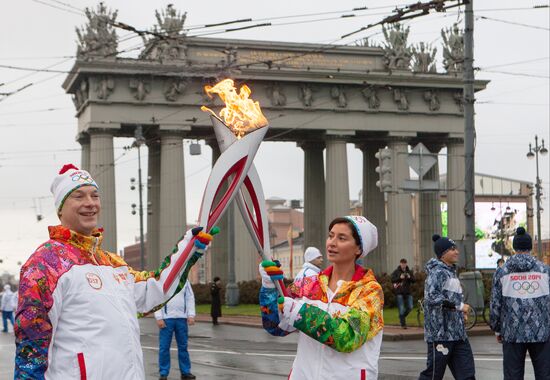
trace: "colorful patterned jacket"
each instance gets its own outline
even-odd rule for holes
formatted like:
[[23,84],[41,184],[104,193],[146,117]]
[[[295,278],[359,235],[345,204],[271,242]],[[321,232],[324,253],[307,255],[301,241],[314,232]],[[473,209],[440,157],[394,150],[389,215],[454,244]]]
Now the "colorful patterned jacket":
[[260,294],[260,304],[264,329],[271,334],[277,336],[284,336],[296,330],[300,330],[297,352],[289,379],[293,380],[316,379],[350,380],[355,379],[376,379],[378,371],[378,360],[382,338],[383,320],[383,292],[372,271],[363,268],[357,265],[352,281],[347,282],[341,281],[338,288],[331,298],[331,292],[328,288],[329,279],[332,273],[332,267],[327,268],[317,276],[307,277],[292,284],[289,289],[293,298],[301,303],[298,317],[292,327],[283,330],[277,304],[277,290],[262,287]]
[[16,342],[15,379],[45,379],[60,380],[77,379],[100,380],[107,379],[128,380],[145,379],[137,314],[153,311],[164,303],[183,286],[190,266],[198,259],[198,255],[193,257],[182,271],[181,280],[175,282],[165,296],[162,286],[170,271],[177,270],[171,263],[175,261],[191,237],[191,232],[179,243],[175,253],[167,257],[156,272],[138,272],[133,270],[118,256],[101,249],[102,235],[98,230],[89,237],[78,234],[62,226],[49,227],[50,239],[36,250],[22,267],[20,277],[20,294],[15,327]]
[[547,342],[550,338],[550,268],[528,254],[515,254],[505,264],[495,275],[490,308],[490,325],[494,332],[502,336],[504,342],[515,343]]
[[429,342],[466,340],[467,336],[465,330],[463,313],[461,311],[464,306],[462,288],[459,279],[457,278],[455,266],[450,266],[437,259],[433,258],[426,263],[425,269],[427,274],[424,291],[424,315],[425,319],[424,328],[425,341]]

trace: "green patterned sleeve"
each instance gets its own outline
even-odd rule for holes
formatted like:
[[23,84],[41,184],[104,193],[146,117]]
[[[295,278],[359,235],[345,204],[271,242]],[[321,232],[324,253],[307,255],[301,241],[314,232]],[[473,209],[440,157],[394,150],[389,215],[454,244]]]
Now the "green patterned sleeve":
[[314,339],[340,352],[353,352],[375,336],[383,329],[383,318],[382,314],[383,304],[383,294],[379,283],[374,283],[366,288],[350,305],[348,310],[342,313],[336,313],[332,315],[316,306],[308,304],[303,304],[293,325],[299,330]]
[[370,326],[370,316],[365,312],[351,308],[346,312],[338,316],[332,316],[328,313],[313,305],[307,304],[303,304],[299,312],[300,317],[294,322],[294,327],[301,331],[312,338],[334,349],[339,352],[351,352],[363,345],[367,338]]

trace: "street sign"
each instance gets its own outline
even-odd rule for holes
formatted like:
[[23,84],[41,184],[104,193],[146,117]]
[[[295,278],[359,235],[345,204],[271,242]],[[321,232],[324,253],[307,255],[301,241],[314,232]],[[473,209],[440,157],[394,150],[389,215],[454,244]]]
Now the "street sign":
[[436,154],[431,153],[424,144],[418,143],[412,150],[409,154],[407,160],[409,165],[418,175],[421,180],[427,172],[436,164],[438,159]]

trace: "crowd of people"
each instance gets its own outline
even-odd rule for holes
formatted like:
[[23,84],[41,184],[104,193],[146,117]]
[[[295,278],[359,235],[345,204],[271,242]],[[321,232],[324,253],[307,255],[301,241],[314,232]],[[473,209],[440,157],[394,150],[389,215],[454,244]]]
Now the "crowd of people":
[[[52,182],[51,188],[60,224],[49,228],[49,239],[37,248],[20,270],[19,297],[6,284],[1,302],[4,332],[8,332],[8,321],[14,326],[16,347],[14,379],[146,379],[139,333],[138,316],[154,314],[159,330],[158,374],[160,380],[166,380],[170,372],[170,345],[175,334],[181,379],[194,379],[188,348],[189,327],[195,323],[195,301],[192,287],[187,280],[189,271],[209,247],[215,231],[205,231],[200,227],[189,230],[157,269],[152,271],[135,271],[119,256],[102,249],[103,232],[97,226],[101,208],[99,186],[88,172],[66,164]],[[262,285],[259,295],[260,311],[264,329],[275,337],[298,333],[297,349],[289,379],[376,379],[384,326],[384,293],[373,272],[357,263],[378,246],[378,229],[364,216],[343,216],[333,219],[328,228],[324,255],[318,248],[310,247],[305,250],[303,267],[282,297],[276,284],[284,275],[278,261],[264,261],[258,266]],[[490,326],[503,350],[503,379],[508,380],[524,379],[526,352],[530,355],[536,380],[550,380],[550,269],[532,255],[532,239],[523,227],[519,227],[512,244],[516,255],[499,264],[494,276],[490,306]],[[433,238],[434,258],[425,263],[424,308],[424,337],[427,345],[426,368],[418,375],[421,380],[443,379],[447,366],[455,379],[475,379],[475,359],[464,327],[469,309],[456,271],[460,253],[454,240],[435,234]],[[403,258],[391,275],[401,327],[407,329],[406,318],[413,308],[412,286],[417,278]],[[215,327],[221,314],[221,281],[217,276],[210,285],[212,323]],[[197,249],[183,267],[174,265],[193,237]],[[168,286],[167,278],[173,276],[179,279]],[[323,259],[330,264],[323,270]]]

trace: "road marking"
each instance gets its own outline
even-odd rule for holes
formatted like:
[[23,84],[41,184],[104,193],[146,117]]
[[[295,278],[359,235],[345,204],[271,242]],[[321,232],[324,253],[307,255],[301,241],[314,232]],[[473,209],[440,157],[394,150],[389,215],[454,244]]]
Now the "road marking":
[[[381,356],[380,355],[379,360],[426,360],[425,356],[412,357],[412,356],[408,357],[400,356]],[[475,357],[474,355],[474,361],[497,361],[501,362],[503,360],[502,357]],[[531,361],[531,359],[526,357],[526,361]]]
[[[242,352],[222,350],[194,349],[188,349],[189,352],[198,352],[219,354],[236,355],[260,356],[271,357],[286,357],[293,358],[296,356],[293,354],[263,353],[249,352]],[[426,356],[380,356],[378,360],[426,360]],[[474,357],[474,361],[502,362],[502,357]],[[146,349],[158,351],[158,347],[152,347],[144,346],[143,349]],[[177,351],[177,348],[170,348],[171,351]],[[526,361],[531,361],[531,358],[526,358]]]
[[[188,349],[189,352],[194,352],[215,353],[233,355],[242,355],[255,356],[278,357],[295,357],[295,354],[288,354],[266,353],[242,352],[231,351],[219,350],[193,349]],[[160,349],[157,347],[144,346],[141,348],[158,351]],[[177,351],[177,348],[170,348],[171,351]]]

